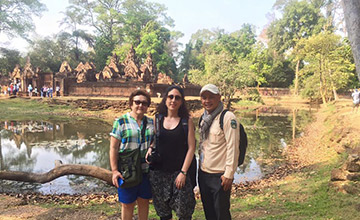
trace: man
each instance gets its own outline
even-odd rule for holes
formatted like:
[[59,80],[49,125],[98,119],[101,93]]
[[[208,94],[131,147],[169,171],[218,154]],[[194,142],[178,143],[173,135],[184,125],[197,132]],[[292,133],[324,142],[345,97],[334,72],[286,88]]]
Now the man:
[[357,112],[358,110],[359,105],[360,101],[360,93],[356,88],[352,94],[353,102],[353,110],[351,111],[355,112],[353,111]]
[[219,90],[214,84],[207,84],[201,89],[200,93],[201,101],[205,111],[203,113],[200,125],[200,146],[199,151],[200,159],[198,179],[201,197],[205,214],[206,220],[226,220],[231,219],[230,210],[230,194],[235,172],[238,164],[240,135],[239,125],[233,112],[227,112],[224,117],[224,124],[222,130],[219,122],[221,113],[224,109]]

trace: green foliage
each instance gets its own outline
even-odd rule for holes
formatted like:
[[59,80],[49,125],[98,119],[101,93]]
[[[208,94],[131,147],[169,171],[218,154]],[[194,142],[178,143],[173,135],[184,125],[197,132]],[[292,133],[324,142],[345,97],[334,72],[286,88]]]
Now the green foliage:
[[61,51],[61,49],[57,43],[52,39],[48,38],[44,38],[46,39],[41,39],[34,41],[33,45],[32,45],[28,54],[30,58],[31,64],[35,67],[40,67],[41,70],[45,71],[58,72],[60,67],[63,60],[65,60],[65,57],[63,57],[59,56],[59,51]]
[[[349,45],[340,41],[340,36],[327,32],[323,32],[306,39],[301,39],[295,49],[296,52],[303,57],[305,64],[301,72],[304,77],[309,77],[311,81],[305,79],[305,82],[303,95],[313,98],[320,94],[323,102],[325,103],[330,100],[335,98],[337,90],[346,88],[349,84],[351,75],[354,75],[355,65],[347,58],[349,57],[346,51],[350,52]],[[314,88],[310,88],[313,86],[317,86]],[[317,89],[319,93],[316,92]]]
[[[154,43],[154,36],[148,36],[144,37],[144,30],[149,23],[156,21],[162,27],[166,25],[172,26],[174,21],[165,14],[165,8],[162,4],[148,2],[144,0],[127,0],[123,1],[113,0],[104,1],[94,0],[90,1],[74,0],[70,0],[71,4],[67,10],[77,13],[73,17],[78,17],[82,19],[84,25],[88,25],[92,27],[96,30],[95,51],[96,55],[95,60],[98,69],[102,69],[105,65],[109,57],[117,44],[117,48],[121,48],[123,44],[132,44],[136,48],[144,41]],[[168,64],[170,59],[166,56],[162,56],[161,61]],[[141,56],[146,52],[148,48],[141,50]],[[163,63],[159,65],[162,69],[164,65]],[[151,50],[154,49],[154,45],[151,45]],[[145,31],[150,34],[149,30]],[[143,44],[140,48],[144,48]]]
[[225,50],[218,53],[214,52],[208,54],[205,58],[205,71],[197,70],[191,70],[189,78],[191,82],[202,85],[209,83],[212,83],[218,86],[225,98],[228,100],[233,96],[237,89],[240,89],[253,84],[255,81],[255,74],[249,70],[250,62],[246,60],[237,61]]
[[4,48],[0,48],[0,75],[8,76],[13,70],[16,65],[21,63],[22,59],[20,55],[20,52],[16,50],[13,50]]
[[215,42],[219,35],[223,34],[225,30],[221,29],[217,29],[211,30],[205,29],[201,29],[199,30],[193,34],[192,35],[189,44],[195,45],[198,42],[202,42],[202,44],[210,44],[214,42]]
[[264,45],[263,44],[259,42],[253,46],[251,51],[248,57],[252,64],[250,66],[250,70],[255,73],[256,77],[256,83],[259,87],[260,86],[265,83],[266,83],[266,77],[264,76],[269,75],[269,74],[271,70],[271,57],[269,56],[268,49],[264,47]]
[[158,3],[154,3],[143,0],[127,0],[123,2],[121,11],[122,13],[123,27],[118,30],[122,33],[118,33],[123,37],[125,42],[132,44],[136,47],[141,43],[142,32],[149,22],[153,22],[157,21],[162,26],[166,25],[173,26],[173,20],[165,14],[166,7]]
[[196,41],[194,48],[191,43],[186,44],[184,51],[180,52],[180,56],[182,57],[180,64],[179,70],[182,75],[192,72],[192,70],[198,70],[203,71],[205,67],[205,54],[201,51],[203,43],[204,42],[200,41]]
[[95,46],[94,48],[96,52],[95,55],[95,64],[98,70],[102,70],[105,66],[107,61],[112,54],[113,48],[114,50],[114,45],[112,41],[109,41],[106,37],[100,36],[95,39]]
[[276,87],[283,87],[281,88],[289,87],[293,81],[294,77],[294,70],[291,66],[291,62],[288,60],[278,56],[272,56],[271,61],[270,70],[265,75],[266,81],[263,86]]
[[252,101],[259,103],[264,103],[259,92],[257,91],[259,90],[253,89],[251,91],[250,89],[247,96],[247,100]]
[[[120,61],[123,62],[125,59],[128,53],[131,48],[131,44],[125,43],[127,44],[117,45],[116,46],[114,50],[113,49],[113,53],[114,53],[118,56]],[[107,63],[109,63],[110,59],[109,61],[109,58]]]
[[80,61],[92,61],[92,52],[85,52],[81,50],[77,50],[73,46],[72,39],[69,33],[65,32],[61,32],[53,38],[49,37],[42,39],[35,40],[31,46],[28,55],[31,59],[30,61],[34,68],[39,67],[42,71],[58,72],[62,62],[66,61],[74,68],[78,65]]
[[227,51],[233,58],[238,60],[244,58],[251,53],[252,48],[256,41],[255,37],[254,28],[252,25],[248,24],[244,24],[241,29],[230,34],[220,34],[216,41],[212,44],[211,45],[211,49],[214,51],[218,52],[223,51]]
[[[215,41],[209,44],[205,44],[201,39],[197,40],[194,47],[191,43],[187,44],[183,56],[183,61],[180,65],[181,72],[189,71],[189,80],[194,83],[202,85],[209,83],[217,84],[228,101],[229,101],[237,89],[243,88],[246,86],[254,85],[256,80],[263,82],[263,79],[259,73],[251,69],[251,63],[247,57],[251,52],[253,46],[256,41],[252,25],[246,24],[239,30],[230,34],[226,34],[220,31]],[[212,39],[207,36],[211,36],[207,30],[204,35],[208,38],[202,37],[209,42]],[[253,56],[255,60],[255,54]]]
[[310,76],[304,79],[303,83],[303,87],[301,91],[301,96],[305,98],[309,98],[310,100],[311,101],[316,100],[320,100],[321,98],[321,96],[318,87],[319,89],[319,80],[316,79],[317,76],[313,75]]
[[172,57],[167,53],[166,48],[167,44],[170,40],[171,35],[169,29],[162,27],[158,22],[152,21],[145,26],[141,32],[141,39],[140,43],[135,50],[137,54],[140,59],[145,60],[147,56],[151,52],[153,60],[156,64],[157,70],[160,72],[166,73],[174,78],[177,73],[176,65],[173,57]]
[[81,10],[78,14],[77,8],[69,6],[66,10],[64,19],[62,20],[60,24],[61,26],[65,26],[67,30],[71,30],[69,34],[64,34],[69,32],[67,32],[59,33],[64,35],[71,44],[71,49],[74,53],[75,59],[78,63],[80,61],[80,57],[83,52],[80,48],[81,47],[81,43],[86,43],[89,47],[93,47],[94,40],[92,35],[83,30],[78,28],[84,21],[85,15]]
[[19,0],[15,1],[11,0],[2,0],[0,3],[0,32],[10,37],[19,36],[25,39],[28,39],[28,33],[33,31],[35,28],[33,21],[32,16],[40,17],[42,12],[46,10],[46,6],[38,0]]
[[274,21],[271,24],[267,31],[269,39],[270,39],[269,46],[277,51],[282,52],[295,47],[297,41],[303,38],[306,38],[312,35],[320,32],[325,21],[324,17],[320,14],[320,8],[319,8],[305,0],[297,1],[292,0],[285,3],[282,18]]

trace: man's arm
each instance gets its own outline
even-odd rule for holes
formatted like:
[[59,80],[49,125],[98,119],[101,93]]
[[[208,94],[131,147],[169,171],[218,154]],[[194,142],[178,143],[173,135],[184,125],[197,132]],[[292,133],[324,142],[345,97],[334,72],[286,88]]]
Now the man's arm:
[[231,112],[227,112],[224,116],[224,132],[226,143],[226,156],[225,171],[223,176],[221,177],[222,181],[222,187],[223,185],[225,191],[231,188],[232,183],[234,178],[234,174],[237,168],[238,163],[239,151],[240,133],[239,129],[239,124],[236,119],[236,116]]

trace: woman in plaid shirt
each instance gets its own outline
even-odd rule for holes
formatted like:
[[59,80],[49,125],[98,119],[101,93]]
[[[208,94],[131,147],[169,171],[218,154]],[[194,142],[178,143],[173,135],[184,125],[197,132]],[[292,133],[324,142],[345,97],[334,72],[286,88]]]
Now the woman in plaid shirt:
[[[112,182],[118,189],[119,200],[122,206],[121,213],[121,219],[126,220],[131,220],[133,217],[133,213],[136,202],[137,203],[139,220],[144,220],[148,219],[149,204],[149,200],[152,196],[148,175],[149,170],[149,166],[145,161],[145,155],[154,137],[154,124],[152,119],[145,116],[145,114],[151,102],[150,96],[146,91],[140,90],[136,90],[129,96],[129,103],[131,111],[121,116],[114,121],[110,142],[110,162],[112,173]],[[130,151],[135,150],[140,147],[143,176],[143,180],[139,185],[128,188],[119,188],[119,180],[123,178],[117,167],[118,157],[118,152]],[[145,134],[145,138],[141,138],[141,130],[143,127],[145,119],[147,120]]]

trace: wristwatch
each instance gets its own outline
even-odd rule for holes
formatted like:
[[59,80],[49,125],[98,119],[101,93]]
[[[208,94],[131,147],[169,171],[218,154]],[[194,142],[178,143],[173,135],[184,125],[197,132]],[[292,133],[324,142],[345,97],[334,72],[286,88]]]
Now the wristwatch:
[[180,172],[186,176],[187,174],[187,172],[181,170]]

